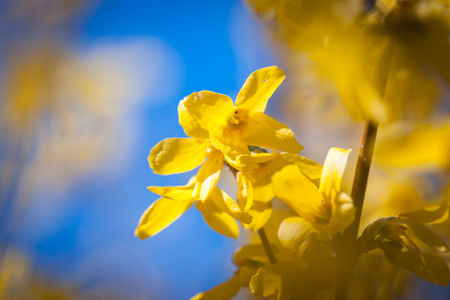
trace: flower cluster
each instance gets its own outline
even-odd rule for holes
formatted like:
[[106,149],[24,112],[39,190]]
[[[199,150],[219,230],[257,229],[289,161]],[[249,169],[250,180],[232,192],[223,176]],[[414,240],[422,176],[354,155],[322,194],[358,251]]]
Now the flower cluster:
[[[148,158],[150,166],[156,174],[171,174],[189,171],[201,165],[197,174],[185,186],[165,187],[151,187],[147,189],[163,197],[151,205],[143,215],[136,230],[136,235],[143,239],[154,235],[172,223],[194,204],[201,212],[208,225],[219,233],[235,238],[239,237],[239,229],[237,221],[255,230],[261,229],[270,216],[272,199],[277,196],[275,186],[282,185],[287,175],[277,175],[288,166],[303,175],[301,182],[320,177],[322,166],[302,156],[297,155],[303,148],[296,140],[291,129],[264,113],[268,101],[285,76],[284,72],[275,66],[258,70],[251,74],[240,91],[234,104],[228,96],[208,91],[195,92],[181,101],[178,107],[179,121],[189,138],[168,138],[160,142],[152,149]],[[225,164],[236,174],[238,189],[237,201],[233,200],[228,194],[216,186]],[[274,150],[271,154],[265,148]],[[286,201],[290,206],[293,202]]]

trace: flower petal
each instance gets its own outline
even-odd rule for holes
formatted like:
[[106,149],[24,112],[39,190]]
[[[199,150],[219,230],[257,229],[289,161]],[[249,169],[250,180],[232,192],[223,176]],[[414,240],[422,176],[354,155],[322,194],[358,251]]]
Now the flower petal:
[[186,172],[195,168],[201,164],[205,160],[207,152],[206,151],[210,143],[190,138],[167,138],[158,143],[151,151],[148,159],[150,166],[156,174],[169,174]]
[[205,201],[209,196],[212,190],[216,185],[220,177],[221,172],[223,168],[223,163],[224,158],[223,154],[219,151],[213,151],[209,156],[205,163],[202,166],[197,174],[195,187],[193,193],[193,197],[202,201]]
[[198,294],[189,300],[227,300],[232,298],[238,293],[242,286],[239,279],[239,274],[235,273],[233,277],[228,280],[209,290]]
[[300,171],[306,175],[311,179],[318,179],[321,177],[323,166],[318,163],[311,160],[305,157],[291,153],[286,152],[281,154],[281,157],[288,163],[297,165],[300,169]]
[[341,181],[347,162],[351,149],[347,150],[339,148],[331,148],[328,153],[324,163],[322,174],[320,182],[319,189],[322,193],[326,202],[330,203],[332,198],[336,197],[340,191],[341,187]]
[[355,212],[356,210],[353,204],[353,199],[348,195],[344,193],[340,193],[332,199],[331,207],[332,211],[329,223],[326,230],[331,235],[342,232],[346,228],[351,225],[355,218]]
[[239,132],[236,131],[227,127],[222,131],[221,135],[216,135],[210,134],[210,139],[215,148],[221,151],[233,161],[238,164],[239,163],[238,158],[242,155],[250,155],[250,150],[249,152],[248,146],[246,142]]
[[249,211],[248,210],[249,213],[252,217],[252,221],[249,225],[243,224],[245,229],[249,228],[253,231],[255,232],[262,228],[264,226],[265,226],[269,219],[272,214],[273,209],[272,206],[272,202],[257,201],[255,200],[252,205]]
[[250,113],[259,112],[264,112],[268,101],[274,92],[284,79],[285,75],[284,71],[275,66],[270,67],[266,67],[255,71],[249,76],[238,94],[235,104],[236,108],[245,109]]
[[288,300],[293,298],[294,285],[292,281],[295,277],[295,275],[292,264],[287,262],[283,262],[281,263],[267,265],[259,268],[257,272],[252,278],[249,285],[252,293],[257,296],[268,297],[277,294],[276,300]]
[[185,106],[183,100],[179,103],[178,107],[179,123],[183,128],[187,136],[200,139],[208,139],[209,137],[209,132],[205,129],[201,128],[200,124],[197,122],[195,120],[188,112],[188,111]]
[[162,196],[165,198],[176,200],[183,200],[192,198],[192,194],[194,186],[195,185],[187,183],[189,184],[185,186],[169,186],[165,187],[151,186],[146,189],[148,189],[154,193]]
[[229,215],[221,210],[215,203],[211,201],[207,201],[203,202],[197,201],[196,203],[196,207],[202,214],[207,224],[214,230],[219,233],[232,238],[239,238],[239,227],[234,218]]
[[288,165],[274,175],[272,179],[275,196],[284,202],[296,212],[310,222],[314,223],[321,219],[328,219],[328,214],[322,204],[322,196],[315,185],[310,180],[310,179],[303,174],[296,165]]
[[214,187],[210,195],[210,199],[223,211],[231,216],[240,222],[248,224],[252,222],[252,217],[246,212],[242,211],[232,198],[230,197],[224,192],[220,188]]
[[196,92],[190,95],[183,100],[182,103],[186,109],[188,114],[193,118],[194,123],[198,123],[200,127],[208,131],[211,135],[220,136],[222,133],[223,127],[227,125],[227,119],[234,109],[233,102],[228,96],[210,91],[202,91],[200,92]]
[[239,206],[242,210],[249,210],[252,204],[253,200],[253,188],[249,177],[245,174],[241,172],[238,172],[236,177],[237,181],[238,187],[237,201]]
[[137,228],[134,234],[141,239],[145,239],[154,235],[155,235],[168,226],[176,220],[186,211],[191,207],[195,200],[194,199],[174,200],[163,197],[155,201],[144,213],[141,217]]
[[303,150],[303,146],[298,143],[291,129],[286,125],[277,121],[261,112],[250,115],[247,121],[248,125],[242,133],[247,144],[257,146],[294,153],[299,153]]
[[311,223],[300,217],[289,217],[282,221],[278,230],[278,236],[280,241],[282,245],[291,250],[294,251],[308,238],[310,234],[316,231],[314,227],[311,224]]

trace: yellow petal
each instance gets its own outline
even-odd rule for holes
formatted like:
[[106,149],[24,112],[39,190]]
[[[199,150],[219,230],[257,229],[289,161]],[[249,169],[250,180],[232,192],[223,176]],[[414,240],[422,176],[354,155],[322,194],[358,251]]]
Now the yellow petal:
[[331,199],[337,196],[340,191],[342,178],[347,162],[348,157],[351,151],[338,148],[331,148],[328,153],[324,164],[321,178],[319,188],[323,195],[324,199],[327,203],[330,203]]
[[257,272],[257,270],[258,268],[254,266],[245,265],[241,267],[237,273],[237,274],[239,278],[239,282],[242,286],[246,287],[248,286],[251,279]]
[[268,174],[264,172],[256,172],[251,175],[251,179],[254,193],[254,198],[255,202],[256,200],[264,202],[270,202],[275,196],[273,189],[272,182],[270,175],[272,174]]
[[239,155],[233,159],[230,156],[224,155],[224,157],[227,163],[232,167],[239,171],[245,172],[249,172],[252,170],[253,164],[251,160],[247,159],[248,155]]
[[165,198],[177,200],[181,200],[188,199],[192,198],[192,194],[194,186],[192,183],[189,184],[185,186],[169,186],[165,187],[151,186],[146,189],[148,189],[154,193],[162,196]]
[[144,213],[141,217],[137,228],[134,234],[141,239],[145,239],[154,235],[155,235],[168,226],[176,220],[187,210],[191,207],[194,202],[194,199],[176,200],[169,199],[163,197],[154,202]]
[[280,241],[282,245],[291,250],[294,251],[308,238],[310,234],[316,231],[314,227],[311,224],[311,223],[300,217],[290,217],[282,221],[278,230],[278,236]]
[[197,175],[195,188],[193,193],[193,197],[202,201],[205,201],[209,196],[212,190],[216,185],[220,177],[221,172],[223,168],[223,162],[224,158],[223,154],[219,151],[213,151],[209,156],[205,163],[201,167]]
[[303,146],[298,143],[292,131],[289,127],[262,113],[255,113],[247,119],[248,127],[244,127],[242,134],[244,136],[245,140],[248,145],[258,146],[266,148],[284,151],[298,154],[303,150]]
[[311,179],[318,179],[321,177],[323,166],[318,163],[311,160],[305,157],[291,153],[286,152],[281,154],[281,157],[288,163],[297,165],[297,166],[301,169],[299,170]]
[[294,288],[293,280],[296,278],[291,263],[283,262],[264,266],[259,268],[256,274],[252,278],[249,285],[252,293],[257,296],[267,297],[277,294],[276,300],[288,300],[292,299]]
[[249,225],[243,224],[245,229],[249,228],[253,231],[255,232],[265,226],[269,219],[272,214],[273,209],[272,206],[272,202],[256,201],[257,200],[253,201],[253,202],[252,206],[248,212],[252,217],[252,221]]
[[227,125],[228,116],[234,111],[233,101],[228,96],[221,94],[208,91],[202,91],[200,92],[196,92],[190,95],[183,100],[182,103],[186,109],[188,114],[193,118],[194,122],[199,124],[200,127],[208,131],[211,135],[220,136],[222,133],[223,127]]
[[216,206],[214,202],[210,201],[200,202],[196,202],[196,207],[202,214],[207,224],[214,230],[219,233],[232,238],[239,238],[239,227],[235,220],[231,216],[224,212]]
[[151,151],[148,159],[150,166],[156,174],[169,174],[186,172],[195,168],[201,164],[205,160],[207,152],[206,151],[210,143],[190,138],[167,138],[157,144]]
[[351,225],[355,218],[355,209],[352,198],[348,195],[344,193],[340,193],[332,199],[331,206],[332,211],[329,223],[327,227],[327,232],[331,235],[342,232],[346,228]]
[[328,220],[328,216],[326,211],[322,205],[322,197],[316,186],[302,173],[300,171],[298,167],[294,165],[288,165],[278,172],[272,177],[273,186],[276,197],[283,201],[297,213],[310,222],[316,222],[322,219]]
[[248,224],[252,221],[252,217],[246,212],[242,211],[232,198],[230,197],[224,192],[220,188],[214,187],[209,197],[211,198],[206,201],[212,200],[220,209],[234,218],[239,221]]
[[239,291],[242,286],[240,283],[238,273],[236,273],[233,277],[221,284],[205,292],[200,293],[194,296],[191,300],[227,300],[233,298]]
[[236,161],[234,162],[239,163],[237,159],[242,155],[250,155],[250,150],[249,152],[248,146],[244,139],[239,132],[227,127],[222,131],[221,135],[215,135],[211,134],[210,139],[215,148],[223,152],[223,154],[229,157],[231,161]]
[[201,127],[199,123],[195,121],[195,120],[188,112],[185,106],[183,101],[180,101],[178,107],[179,123],[183,128],[187,136],[200,139],[208,139],[209,137],[209,132]]
[[274,92],[284,79],[285,77],[284,71],[275,66],[270,67],[266,67],[255,71],[249,76],[238,94],[235,105],[239,109],[246,109],[249,113],[258,112],[264,112],[268,101]]
[[249,177],[241,172],[238,172],[236,177],[238,185],[238,189],[237,200],[239,207],[243,210],[249,210],[252,204],[253,200],[253,188],[250,181]]
[[271,153],[264,153],[266,152],[258,153],[252,153],[251,156],[246,156],[246,159],[248,159],[252,161],[254,163],[262,164],[272,160],[277,156],[279,155],[279,152],[275,150]]

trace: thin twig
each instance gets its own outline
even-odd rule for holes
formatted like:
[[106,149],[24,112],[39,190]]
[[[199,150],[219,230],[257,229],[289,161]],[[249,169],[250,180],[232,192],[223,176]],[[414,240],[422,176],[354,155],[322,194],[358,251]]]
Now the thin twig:
[[373,153],[373,151],[378,127],[379,126],[369,121],[365,121],[364,128],[360,145],[359,153],[351,195],[356,209],[354,222],[345,230],[341,241],[345,248],[340,254],[340,262],[339,266],[340,274],[337,284],[335,294],[335,300],[342,300],[346,298],[351,274],[359,256],[356,240],[359,227],[364,200],[368,179]]
[[271,264],[273,264],[277,263],[274,253],[271,247],[266,234],[264,230],[264,228],[262,228],[258,230],[258,233],[260,237],[262,244],[265,250]]

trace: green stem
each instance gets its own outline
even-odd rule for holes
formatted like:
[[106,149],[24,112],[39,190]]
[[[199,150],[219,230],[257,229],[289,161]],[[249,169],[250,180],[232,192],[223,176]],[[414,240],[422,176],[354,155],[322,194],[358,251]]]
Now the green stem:
[[265,250],[271,264],[273,264],[277,263],[274,253],[271,247],[266,234],[264,228],[262,228],[258,230],[258,233],[260,237],[262,244]]

